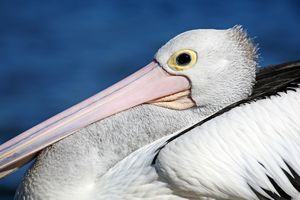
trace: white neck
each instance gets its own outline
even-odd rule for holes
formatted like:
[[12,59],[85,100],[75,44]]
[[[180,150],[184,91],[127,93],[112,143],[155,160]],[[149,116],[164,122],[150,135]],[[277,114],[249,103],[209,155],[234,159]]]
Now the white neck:
[[49,197],[58,197],[67,193],[73,193],[94,182],[96,178],[103,174],[117,162],[135,150],[155,140],[171,133],[183,127],[187,126],[204,117],[197,108],[181,111],[172,110],[150,105],[142,105],[116,115],[93,124],[62,140],[41,152],[32,168],[27,173],[23,181],[19,187],[17,196],[28,195],[34,198],[39,197],[43,199],[52,199]]

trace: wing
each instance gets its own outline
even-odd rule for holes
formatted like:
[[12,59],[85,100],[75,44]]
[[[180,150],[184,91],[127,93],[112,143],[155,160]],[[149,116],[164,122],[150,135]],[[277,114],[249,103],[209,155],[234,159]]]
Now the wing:
[[257,73],[257,80],[253,93],[249,98],[231,105],[202,121],[192,126],[165,137],[136,151],[118,163],[96,182],[98,187],[106,187],[96,194],[97,199],[132,199],[136,198],[163,199],[203,199],[207,198],[224,199],[261,199],[265,200],[272,199],[280,200],[287,199],[296,199],[300,197],[300,122],[300,91],[299,87],[300,75],[299,62],[294,62],[263,69]]
[[165,178],[181,195],[210,196],[217,198],[233,199],[237,198],[254,199],[298,199],[300,195],[300,100],[300,62],[294,62],[263,69],[258,72],[256,84],[253,93],[249,98],[231,105],[193,126],[172,137],[163,145],[153,161],[160,176]]
[[263,97],[269,96],[276,93],[276,92],[283,91],[290,88],[291,84],[295,84],[296,80],[299,79],[300,75],[300,61],[296,61],[292,62],[276,65],[271,66],[263,68],[260,68],[257,74],[256,75],[256,81],[252,95],[252,98],[256,98],[259,96],[265,96]]

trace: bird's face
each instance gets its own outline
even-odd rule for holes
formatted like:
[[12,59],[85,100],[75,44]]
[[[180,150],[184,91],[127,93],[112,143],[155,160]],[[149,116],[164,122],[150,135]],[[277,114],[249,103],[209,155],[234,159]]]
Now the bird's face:
[[255,80],[256,62],[256,49],[248,38],[245,32],[238,26],[225,30],[194,30],[183,33],[172,39],[159,49],[155,57],[160,66],[169,73],[178,76],[183,76],[189,79],[191,87],[185,94],[190,100],[181,98],[178,102],[166,101],[154,102],[158,105],[171,108],[188,108],[195,105],[204,109],[218,109],[229,103],[237,101],[251,93],[253,84]]
[[186,32],[174,38],[161,48],[158,51],[153,62],[130,76],[107,89],[36,126],[32,128],[0,146],[0,177],[5,175],[14,170],[32,158],[37,152],[63,138],[90,124],[135,106],[146,103],[169,108],[182,110],[195,106],[204,107],[209,109],[215,105],[224,106],[225,103],[232,102],[232,99],[242,96],[238,93],[248,94],[251,92],[251,88],[255,73],[254,48],[239,27],[222,31],[212,30],[197,30]]

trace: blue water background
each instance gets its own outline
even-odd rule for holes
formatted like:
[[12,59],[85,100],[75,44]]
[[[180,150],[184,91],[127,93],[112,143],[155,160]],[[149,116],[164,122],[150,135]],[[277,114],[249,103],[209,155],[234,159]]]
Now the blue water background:
[[[23,131],[112,84],[150,62],[157,49],[168,40],[179,33],[190,29],[201,28],[208,28],[225,29],[241,23],[247,30],[249,34],[260,47],[260,64],[264,66],[287,61],[300,59],[300,1],[292,0],[281,1],[269,0],[243,1],[183,1],[172,0],[130,1],[121,0],[93,1],[61,0],[44,1],[26,0],[12,1],[0,1],[0,139],[1,143]],[[12,175],[0,180],[0,199],[10,199],[26,168],[26,167]]]

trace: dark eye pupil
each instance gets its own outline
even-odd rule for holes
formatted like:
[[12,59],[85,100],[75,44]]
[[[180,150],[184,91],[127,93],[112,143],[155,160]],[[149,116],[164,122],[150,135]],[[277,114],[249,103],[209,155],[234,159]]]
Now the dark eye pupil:
[[176,59],[176,63],[179,65],[188,65],[191,61],[191,57],[190,55],[186,53],[181,53],[183,54],[178,55]]

